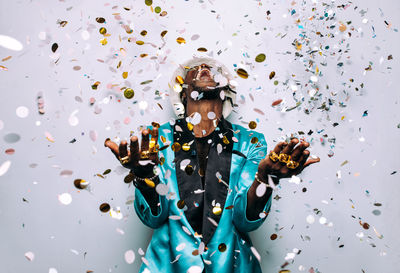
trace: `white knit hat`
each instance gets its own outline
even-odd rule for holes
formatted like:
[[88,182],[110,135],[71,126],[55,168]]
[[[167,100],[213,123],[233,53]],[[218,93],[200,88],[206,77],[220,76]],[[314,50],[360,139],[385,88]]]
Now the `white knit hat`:
[[[180,118],[184,117],[185,109],[181,99],[180,92],[182,92],[182,88],[180,84],[176,82],[176,77],[181,76],[184,80],[186,76],[186,71],[185,67],[192,67],[198,65],[200,65],[204,63],[212,67],[212,70],[217,70],[221,73],[214,78],[215,82],[220,82],[220,86],[224,86],[228,84],[230,88],[234,91],[237,85],[229,71],[223,64],[214,59],[206,57],[198,57],[194,56],[193,58],[183,63],[178,65],[178,67],[173,74],[169,83],[169,95],[175,114]],[[227,118],[231,112],[234,105],[236,101],[236,94],[229,90],[225,90],[225,97],[227,97],[223,104],[223,114],[224,118]],[[230,98],[232,101],[231,103]]]

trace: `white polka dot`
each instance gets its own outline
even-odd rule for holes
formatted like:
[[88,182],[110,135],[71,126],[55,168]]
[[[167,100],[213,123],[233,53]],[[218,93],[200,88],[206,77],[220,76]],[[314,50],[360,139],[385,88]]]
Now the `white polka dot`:
[[19,106],[16,110],[16,115],[21,118],[26,118],[29,114],[29,109],[27,107],[23,106]]

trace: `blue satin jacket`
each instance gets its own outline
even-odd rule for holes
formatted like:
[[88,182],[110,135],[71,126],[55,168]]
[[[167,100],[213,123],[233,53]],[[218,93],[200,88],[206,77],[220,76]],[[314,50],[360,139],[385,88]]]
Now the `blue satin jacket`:
[[[263,134],[253,130],[249,130],[240,125],[233,124],[222,118],[215,130],[214,138],[209,151],[206,171],[204,190],[199,174],[193,133],[189,130],[185,119],[179,119],[174,122],[168,122],[160,125],[158,142],[161,146],[170,144],[168,148],[159,151],[159,156],[165,158],[165,162],[161,166],[160,183],[167,185],[169,192],[165,195],[159,195],[159,207],[157,215],[153,215],[149,205],[139,189],[135,188],[135,211],[143,223],[154,230],[153,236],[148,247],[139,272],[153,273],[162,272],[204,272],[227,273],[231,272],[244,273],[256,273],[262,271],[257,257],[257,253],[247,233],[260,227],[265,220],[271,206],[271,196],[265,205],[264,210],[264,217],[251,221],[246,218],[247,193],[254,179],[259,163],[267,154],[267,144]],[[193,229],[188,219],[193,211],[199,198],[203,198],[204,203],[203,224],[203,234],[199,235]],[[190,145],[190,150],[184,149],[171,149],[172,144],[177,143]],[[219,206],[223,209],[221,214],[215,213],[214,206]],[[188,163],[193,167],[194,172],[188,172]]]

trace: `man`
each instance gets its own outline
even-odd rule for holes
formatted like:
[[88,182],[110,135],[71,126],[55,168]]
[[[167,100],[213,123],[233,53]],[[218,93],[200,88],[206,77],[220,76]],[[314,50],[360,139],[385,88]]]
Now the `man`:
[[[155,230],[139,272],[222,272],[261,272],[258,254],[252,246],[248,233],[261,226],[270,210],[273,189],[280,179],[299,174],[304,168],[320,159],[309,159],[308,143],[294,138],[288,143],[280,142],[267,156],[267,144],[263,134],[229,122],[225,119],[230,113],[234,105],[236,85],[226,67],[212,59],[204,58],[196,58],[180,66],[174,74],[170,95],[178,119],[159,125],[155,123],[142,131],[142,138],[140,150],[137,136],[132,136],[129,151],[125,140],[118,145],[108,139],[105,143],[121,162],[123,166],[131,170],[130,174],[125,178],[125,182],[133,181],[136,186],[135,193],[135,209],[142,222]],[[256,123],[252,122],[249,127],[254,129]]]

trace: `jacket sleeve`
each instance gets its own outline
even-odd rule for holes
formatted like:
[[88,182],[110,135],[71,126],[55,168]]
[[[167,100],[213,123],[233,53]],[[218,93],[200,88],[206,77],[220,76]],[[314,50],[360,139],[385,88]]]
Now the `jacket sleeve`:
[[[233,222],[236,228],[241,232],[249,232],[255,230],[261,226],[264,221],[265,221],[266,217],[260,218],[256,220],[249,220],[246,215],[247,205],[247,193],[253,182],[255,177],[255,173],[257,172],[259,163],[267,154],[267,144],[264,135],[258,132],[254,132],[254,136],[258,137],[259,143],[253,144],[249,141],[250,148],[248,153],[239,178],[237,186],[238,191],[234,199],[233,204]],[[264,207],[263,211],[268,215],[271,206],[272,194],[271,195]]]
[[143,223],[147,226],[154,229],[158,228],[164,223],[168,216],[169,203],[165,195],[158,195],[158,207],[157,214],[153,214],[151,208],[143,194],[137,187],[135,190],[135,199],[134,204],[135,210],[138,216]]
[[[154,229],[159,228],[166,220],[169,214],[169,203],[167,197],[164,195],[160,195],[155,192],[155,188],[153,189],[149,188],[147,189],[143,189],[135,188],[135,199],[134,204],[135,210],[138,216],[143,223],[147,226]],[[162,174],[160,174],[160,177],[154,181],[156,185],[163,183]],[[152,126],[147,126],[148,129],[152,129]]]

